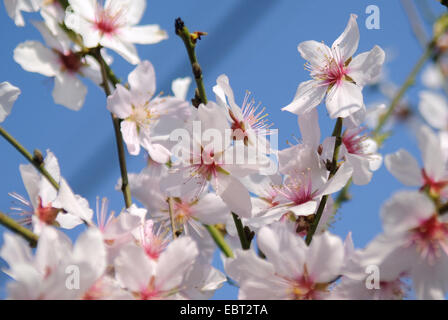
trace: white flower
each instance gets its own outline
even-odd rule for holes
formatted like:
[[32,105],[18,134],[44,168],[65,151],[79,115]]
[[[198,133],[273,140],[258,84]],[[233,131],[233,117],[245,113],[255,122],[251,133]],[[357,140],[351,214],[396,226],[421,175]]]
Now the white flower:
[[142,248],[134,245],[130,245],[123,249],[115,261],[116,278],[122,286],[131,292],[136,299],[146,300],[157,299],[168,299],[174,294],[178,292],[188,272],[195,262],[198,255],[198,251],[195,243],[190,237],[182,237],[175,240],[162,252],[157,260],[151,259],[147,256]]
[[445,159],[441,147],[439,138],[433,133],[429,127],[423,125],[419,128],[418,137],[419,147],[422,155],[423,163],[423,168],[420,167],[416,159],[404,149],[401,149],[396,152],[385,157],[385,164],[390,173],[402,183],[408,186],[417,186],[423,189],[427,188],[432,195],[441,195],[448,196],[448,191],[446,188],[448,185],[448,173],[445,166]]
[[21,93],[20,89],[12,85],[8,82],[4,82],[0,83],[0,123],[3,122],[6,118],[11,112],[14,103],[20,94]]
[[253,250],[236,250],[234,259],[226,259],[225,264],[225,269],[231,278],[240,284],[239,299],[286,299],[299,300],[322,299],[326,298],[328,294],[328,286],[337,279],[343,264],[344,250],[342,241],[337,237],[326,232],[321,235],[316,235],[308,248],[303,239],[296,234],[294,230],[281,222],[261,229],[257,238],[259,247],[266,257],[266,261],[258,257]]
[[[106,268],[106,252],[101,234],[96,228],[90,228],[79,237],[73,247],[68,237],[52,227],[44,227],[39,238],[37,249],[34,258],[27,243],[19,236],[6,233],[3,247],[0,251],[0,256],[9,264],[9,270],[5,271],[15,280],[8,284],[9,298],[22,300],[37,299],[81,299],[103,274]],[[73,276],[72,281],[68,280],[69,275]]]
[[381,211],[384,233],[380,235],[371,242],[361,255],[364,265],[374,265],[381,266],[381,271],[386,280],[392,279],[406,272],[412,278],[415,291],[418,299],[443,299],[448,290],[448,284],[446,280],[448,275],[448,222],[446,216],[438,215],[433,202],[425,195],[418,192],[404,191],[396,194],[386,202]]
[[140,146],[144,147],[148,152],[151,158],[157,162],[164,163],[168,161],[170,156],[170,151],[162,144],[168,141],[169,133],[183,124],[184,118],[189,113],[188,103],[181,99],[174,97],[164,97],[154,96],[156,88],[156,81],[154,69],[152,65],[149,61],[143,61],[129,74],[128,79],[130,86],[130,90],[119,84],[111,96],[108,97],[107,104],[108,110],[121,119],[121,131],[129,152],[132,155],[138,155],[140,151]]
[[21,11],[28,12],[34,12],[39,10],[40,4],[40,0],[3,0],[7,12],[10,18],[13,19],[16,25],[21,27],[25,25],[25,22],[22,15]]
[[[86,200],[73,194],[64,180],[60,175],[60,171],[57,158],[48,150],[47,155],[44,160],[44,167],[60,186],[59,192],[49,182],[46,177],[42,176],[31,164],[23,165],[19,167],[23,182],[29,196],[30,201],[15,193],[10,194],[23,205],[27,207],[26,209],[18,208],[14,208],[20,215],[25,217],[20,221],[25,224],[32,224],[34,232],[39,234],[44,226],[56,224],[65,229],[72,229],[84,221],[90,221],[91,213]],[[78,214],[82,211],[82,215]]]
[[140,61],[134,43],[141,44],[152,44],[157,43],[167,38],[167,33],[160,29],[158,25],[152,25],[136,26],[140,21],[144,13],[146,5],[146,0],[106,0],[104,6],[96,0],[70,0],[68,1],[73,12],[68,12],[66,16],[65,22],[68,27],[78,33],[83,37],[84,45],[90,48],[100,45],[115,51],[132,64],[138,64]]
[[70,41],[61,29],[57,35],[53,34],[44,22],[34,22],[35,27],[39,30],[49,48],[46,47],[37,41],[27,41],[19,45],[14,51],[14,60],[26,71],[39,73],[49,77],[54,77],[55,81],[55,85],[52,93],[55,103],[63,105],[70,109],[77,111],[83,106],[87,89],[77,75],[86,76],[99,85],[101,81],[100,70],[98,65],[92,58],[82,58],[71,45]]
[[330,48],[324,44],[316,41],[306,41],[299,44],[298,50],[302,57],[308,61],[308,68],[313,79],[300,84],[293,102],[282,109],[297,114],[301,114],[317,106],[326,95],[326,106],[331,118],[346,117],[359,110],[364,108],[362,92],[363,86],[375,81],[380,74],[385,57],[385,52],[376,45],[371,51],[360,54],[352,59],[353,55],[358,47],[359,37],[359,32],[356,20],[357,16],[352,14],[345,30]]

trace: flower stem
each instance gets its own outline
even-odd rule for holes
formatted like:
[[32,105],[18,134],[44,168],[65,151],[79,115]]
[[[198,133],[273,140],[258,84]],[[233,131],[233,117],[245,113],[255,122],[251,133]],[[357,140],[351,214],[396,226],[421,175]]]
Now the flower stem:
[[7,215],[1,212],[0,213],[0,224],[1,224],[13,232],[23,237],[24,239],[28,241],[29,245],[33,248],[37,246],[38,238],[38,236],[28,229],[18,223],[13,219]]
[[[132,201],[128,178],[126,160],[124,148],[123,139],[121,131],[121,120],[111,113],[114,129],[118,153],[121,177],[122,179],[122,184],[121,188],[125,203],[127,209],[132,205]],[[115,87],[119,82],[119,81],[105,61],[101,54],[101,47],[97,47],[92,49],[91,54],[97,61],[100,65],[102,78],[103,83],[102,83],[106,96],[111,95],[111,90],[109,86],[109,82],[110,80]]]
[[[332,162],[330,166],[330,170],[329,179],[333,178],[336,173],[338,168],[337,163],[339,156],[339,152],[342,141],[341,136],[342,135],[343,119],[339,117],[336,122],[332,135],[332,136],[336,138],[332,160]],[[321,200],[313,221],[308,232],[305,240],[308,246],[310,244],[319,224],[321,217],[326,205],[328,199],[328,195],[324,195]]]
[[43,161],[37,159],[22,145],[4,129],[5,128],[0,127],[0,135],[6,140],[18,151],[37,169],[51,184],[56,190],[59,190],[59,185],[45,168]]
[[220,231],[214,226],[212,225],[204,225],[206,229],[207,229],[214,241],[226,257],[230,258],[234,257],[233,253],[229,245],[228,245]]
[[184,43],[189,57],[190,63],[192,67],[192,71],[196,81],[197,89],[196,99],[199,98],[194,104],[197,108],[200,103],[207,104],[207,99],[204,85],[203,80],[202,70],[198,62],[195,51],[196,44],[196,40],[193,40],[190,33],[188,29],[180,17],[175,20],[175,31],[178,36],[182,39]]

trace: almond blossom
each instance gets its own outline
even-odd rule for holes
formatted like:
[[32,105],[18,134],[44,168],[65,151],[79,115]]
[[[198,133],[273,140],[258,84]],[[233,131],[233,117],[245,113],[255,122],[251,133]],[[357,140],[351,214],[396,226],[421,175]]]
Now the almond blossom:
[[79,75],[90,78],[95,83],[99,84],[101,81],[101,77],[99,65],[90,57],[82,57],[72,45],[70,39],[60,28],[57,34],[53,34],[52,32],[44,22],[34,22],[35,27],[39,30],[43,37],[48,48],[37,41],[27,41],[19,45],[14,51],[14,60],[26,71],[39,73],[49,77],[54,77],[54,87],[52,95],[55,103],[63,105],[70,109],[77,111],[82,107],[87,93],[87,89],[78,76]]
[[26,24],[22,15],[22,11],[25,12],[34,12],[39,10],[41,0],[3,0],[7,12],[10,18],[13,19],[16,25],[22,27]]
[[365,265],[377,265],[388,274],[398,275],[405,272],[411,277],[416,294],[419,299],[443,299],[448,290],[448,283],[446,282],[448,266],[448,226],[445,215],[438,215],[433,202],[424,194],[412,191],[402,191],[397,193],[385,203],[381,211],[384,233],[378,236],[370,243],[362,254]]
[[107,104],[107,109],[122,120],[121,125],[121,131],[128,150],[131,155],[139,155],[141,146],[146,149],[150,157],[157,162],[164,163],[168,161],[170,156],[170,151],[163,144],[168,142],[169,133],[183,124],[185,117],[189,115],[188,103],[181,99],[174,97],[165,97],[155,96],[156,86],[155,70],[149,61],[143,61],[128,75],[128,80],[130,87],[129,91],[123,85],[118,84],[112,95],[108,97]]
[[146,0],[105,0],[104,5],[96,0],[69,0],[70,7],[73,11],[67,13],[65,20],[67,27],[73,30],[82,36],[84,45],[89,48],[97,47],[99,45],[109,48],[115,51],[130,63],[135,65],[140,62],[137,51],[134,44],[155,44],[167,38],[167,33],[160,29],[158,25],[151,25],[137,26],[141,19],[145,11],[146,5]]
[[342,267],[344,258],[344,250],[342,241],[337,237],[328,233],[315,236],[309,248],[305,243],[303,239],[297,235],[293,229],[281,222],[269,227],[265,227],[260,230],[257,240],[260,249],[266,257],[266,261],[262,259],[251,250],[246,251],[238,250],[234,259],[228,259],[225,263],[225,269],[231,278],[239,284],[240,288],[238,295],[239,299],[262,299],[269,300],[273,299],[304,300],[325,299],[329,293],[328,288],[332,282],[336,280]]
[[359,42],[359,32],[356,20],[357,16],[352,14],[345,30],[330,48],[322,43],[311,40],[303,42],[298,46],[298,50],[302,57],[309,62],[306,66],[313,80],[300,83],[294,101],[282,109],[300,115],[319,105],[326,94],[326,106],[331,118],[346,117],[364,107],[362,91],[363,86],[375,81],[380,74],[381,68],[385,58],[385,53],[379,46],[375,46],[371,51],[360,54],[353,58]]

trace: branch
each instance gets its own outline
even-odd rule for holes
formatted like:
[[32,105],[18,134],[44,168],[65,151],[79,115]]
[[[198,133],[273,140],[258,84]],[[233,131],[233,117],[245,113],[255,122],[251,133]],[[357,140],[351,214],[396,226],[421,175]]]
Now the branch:
[[243,250],[247,250],[250,249],[250,245],[251,245],[250,241],[247,237],[245,229],[241,220],[236,214],[232,212],[232,215],[237,231],[240,241],[241,245]]
[[[0,135],[7,141],[18,151],[42,174],[51,184],[56,190],[59,190],[59,185],[44,167],[43,158],[42,160],[41,156],[38,157],[31,155],[31,153],[13,137],[4,129],[0,126]],[[40,154],[35,151],[36,154]]]
[[[132,201],[128,178],[126,160],[124,148],[123,139],[120,126],[121,126],[121,120],[111,113],[114,129],[118,153],[122,183],[121,189],[122,191],[126,207],[127,209],[132,205]],[[104,60],[101,54],[101,47],[97,47],[92,49],[90,54],[93,56],[100,65],[103,83],[102,83],[106,96],[111,95],[111,91],[109,85],[109,81],[111,81],[114,87],[119,83],[118,77],[116,77],[111,69]]]
[[30,246],[34,248],[35,247],[37,246],[38,238],[38,236],[28,229],[18,223],[13,219],[7,215],[1,212],[0,213],[0,223],[13,232],[21,236],[26,240],[28,241]]
[[190,63],[192,67],[192,71],[196,82],[197,88],[196,96],[193,100],[194,107],[198,107],[200,103],[207,104],[207,99],[204,85],[203,81],[202,70],[198,62],[195,51],[196,43],[197,39],[200,39],[200,35],[199,37],[197,32],[195,36],[192,36],[180,17],[175,20],[175,31],[178,36],[182,39],[184,43],[189,57]]
[[226,242],[222,234],[221,233],[215,226],[211,225],[204,225],[204,226],[208,231],[215,242],[220,249],[224,254],[226,257],[230,258],[234,258],[233,252],[232,251],[230,247]]
[[[339,117],[336,122],[332,135],[332,136],[336,138],[333,155],[332,162],[330,166],[330,172],[328,180],[332,178],[336,173],[338,168],[337,163],[339,156],[339,152],[342,141],[341,135],[342,135],[343,118]],[[308,246],[310,244],[319,224],[321,217],[327,203],[328,195],[324,195],[321,200],[313,221],[311,225],[310,229],[307,233],[306,240],[305,240]]]

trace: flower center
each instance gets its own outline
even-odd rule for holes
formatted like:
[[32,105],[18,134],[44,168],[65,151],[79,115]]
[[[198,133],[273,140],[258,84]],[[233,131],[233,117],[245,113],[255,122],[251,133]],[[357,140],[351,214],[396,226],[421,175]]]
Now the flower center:
[[310,71],[310,74],[314,79],[322,81],[322,85],[327,86],[340,85],[343,80],[351,80],[347,75],[349,71],[348,66],[351,60],[343,61],[337,49],[334,49],[329,52],[324,54],[325,60],[322,65],[312,65],[308,63],[305,66],[306,69]]
[[111,10],[110,8],[106,8],[98,7],[96,13],[96,15],[94,23],[94,27],[103,34],[110,35],[115,35],[118,29],[123,25],[123,21],[121,21],[123,18],[123,14],[122,16],[123,11],[122,9],[116,10]]
[[57,52],[59,56],[59,60],[62,66],[62,69],[67,71],[71,73],[77,73],[80,69],[82,67],[82,63],[80,57],[75,53],[71,51],[67,53]]
[[365,152],[363,142],[368,138],[364,135],[358,135],[365,129],[363,128],[357,128],[359,129],[351,130],[346,130],[342,136],[342,141],[347,150],[350,154],[354,154],[361,155],[365,154]]
[[289,182],[279,186],[274,187],[278,193],[278,194],[291,201],[298,205],[305,203],[313,199],[312,182],[310,174],[307,172],[303,172],[293,178]]
[[292,286],[290,288],[291,292],[291,296],[293,300],[311,300],[319,298],[319,292],[323,292],[327,290],[328,284],[318,283],[314,282],[309,275],[306,264],[304,266],[304,270],[302,275],[296,279],[290,281]]
[[42,206],[42,200],[39,196],[39,204],[35,211],[36,216],[43,222],[49,225],[52,225],[55,221],[60,209],[55,208],[51,206],[50,202],[46,207]]
[[423,259],[427,259],[428,263],[433,264],[438,257],[439,259],[442,249],[448,255],[448,224],[440,221],[435,213],[433,216],[426,220],[422,221],[418,227],[410,230],[410,234],[409,245],[414,245],[417,251]]
[[441,190],[448,185],[448,181],[444,180],[440,181],[436,181],[431,177],[428,175],[424,169],[422,169],[422,174],[424,182],[423,187],[422,185],[421,190],[422,190],[428,187],[430,194],[439,196]]

